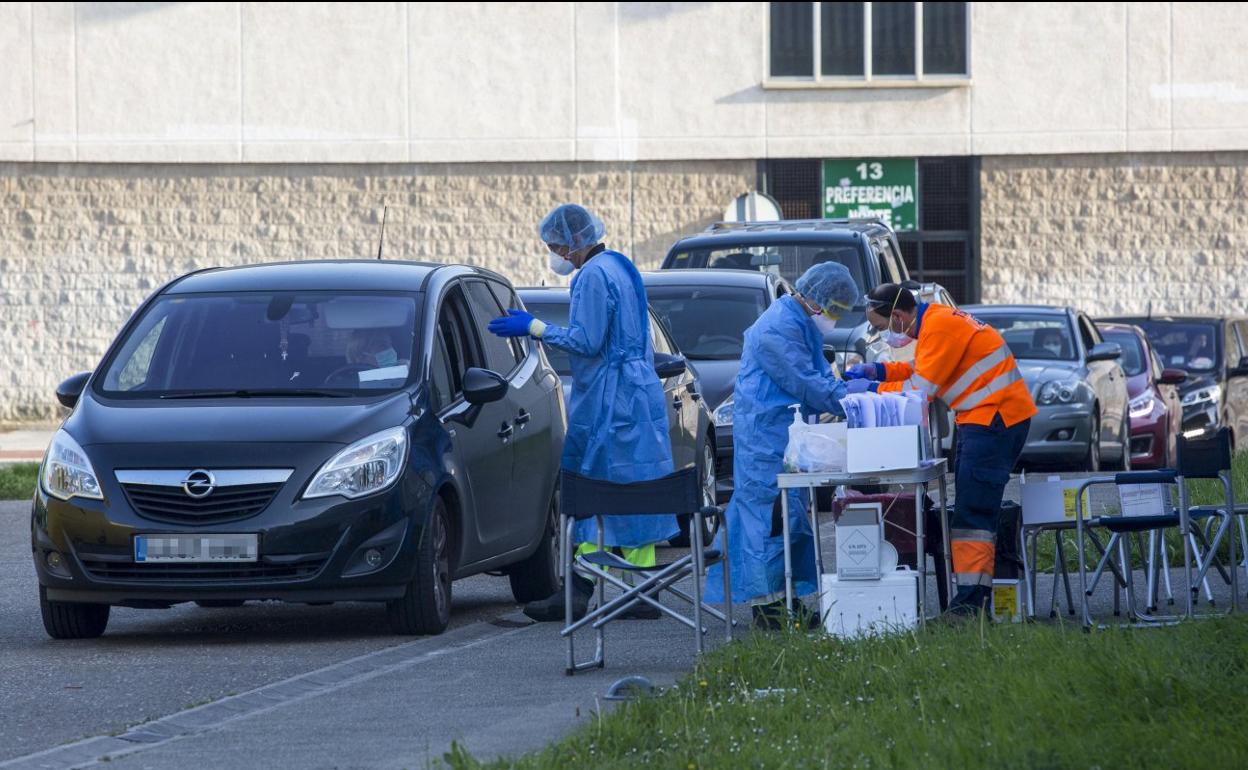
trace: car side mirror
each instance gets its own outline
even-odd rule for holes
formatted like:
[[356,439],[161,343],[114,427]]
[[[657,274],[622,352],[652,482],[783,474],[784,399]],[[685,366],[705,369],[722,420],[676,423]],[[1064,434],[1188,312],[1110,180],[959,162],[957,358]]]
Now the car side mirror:
[[476,406],[498,401],[503,398],[507,391],[508,383],[501,375],[489,370],[474,367],[468,369],[464,374],[463,391],[465,400],[470,404]]
[[1117,343],[1107,342],[1103,342],[1093,346],[1089,352],[1086,361],[1090,363],[1102,361],[1114,361],[1120,359],[1122,354],[1121,346]]
[[91,375],[91,372],[83,372],[74,375],[64,381],[57,386],[55,395],[59,403],[67,408],[74,409]]
[[678,356],[660,353],[655,353],[654,358],[654,366],[656,374],[660,379],[664,380],[684,374],[688,368],[686,360],[682,357]]
[[1162,371],[1160,376],[1157,380],[1159,384],[1168,385],[1179,385],[1186,381],[1187,377],[1187,372],[1183,369],[1167,368]]

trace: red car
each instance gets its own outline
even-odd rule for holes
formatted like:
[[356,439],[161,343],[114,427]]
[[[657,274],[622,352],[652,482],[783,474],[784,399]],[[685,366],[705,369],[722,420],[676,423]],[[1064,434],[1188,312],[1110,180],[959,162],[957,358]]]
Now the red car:
[[1176,386],[1187,380],[1187,373],[1180,369],[1165,368],[1143,331],[1139,327],[1123,324],[1097,323],[1105,341],[1119,344],[1122,349],[1121,365],[1128,378],[1131,464],[1133,468],[1158,468],[1173,467],[1177,437],[1182,431],[1182,407]]

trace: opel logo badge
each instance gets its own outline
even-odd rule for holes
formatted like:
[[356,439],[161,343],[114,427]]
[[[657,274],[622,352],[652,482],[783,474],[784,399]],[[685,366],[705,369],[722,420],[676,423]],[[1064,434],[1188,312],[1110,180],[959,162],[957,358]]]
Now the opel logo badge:
[[184,491],[190,498],[201,499],[211,494],[215,488],[216,483],[212,473],[203,469],[190,472],[181,484]]

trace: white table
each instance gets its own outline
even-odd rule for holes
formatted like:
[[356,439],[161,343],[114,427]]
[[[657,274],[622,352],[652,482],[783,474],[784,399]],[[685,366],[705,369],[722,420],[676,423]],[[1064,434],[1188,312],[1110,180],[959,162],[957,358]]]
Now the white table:
[[809,493],[808,512],[814,537],[817,579],[821,580],[824,573],[815,489],[842,486],[915,486],[917,566],[919,575],[919,610],[920,624],[926,620],[926,543],[924,505],[930,482],[937,481],[946,579],[950,591],[954,590],[950,556],[950,535],[946,505],[946,462],[944,458],[926,461],[918,468],[864,473],[782,473],[777,476],[777,483],[781,491],[785,589],[786,606],[793,607],[794,598],[792,569],[791,538],[788,514],[788,489],[807,489]]

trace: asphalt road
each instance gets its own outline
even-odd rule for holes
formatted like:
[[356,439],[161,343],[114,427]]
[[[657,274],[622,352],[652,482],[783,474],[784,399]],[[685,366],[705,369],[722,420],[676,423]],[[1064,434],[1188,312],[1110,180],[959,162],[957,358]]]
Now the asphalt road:
[[[130,725],[306,672],[341,660],[412,640],[389,633],[382,605],[359,603],[314,607],[273,602],[251,603],[236,609],[203,609],[189,603],[166,610],[113,609],[106,635],[96,640],[59,641],[48,638],[43,630],[37,598],[37,584],[29,550],[29,503],[0,501],[0,715],[0,762],[86,736],[115,732]],[[455,582],[452,629],[515,611],[507,578],[480,576]]]

